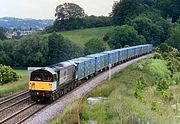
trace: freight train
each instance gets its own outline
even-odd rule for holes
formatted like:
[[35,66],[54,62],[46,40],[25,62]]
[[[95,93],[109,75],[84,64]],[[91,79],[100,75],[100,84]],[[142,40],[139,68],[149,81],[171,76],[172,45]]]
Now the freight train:
[[29,84],[29,88],[31,99],[35,101],[44,100],[54,100],[58,98],[69,91],[80,85],[83,81],[84,80],[86,80],[91,77],[96,75],[96,74],[101,72],[126,61],[133,59],[138,57],[152,52],[153,48],[154,47],[150,44],[147,44],[143,45],[133,46],[131,47],[102,52],[100,53],[88,55],[84,57],[77,58],[63,62],[58,63],[53,65],[47,66],[40,69],[35,70],[31,72]]

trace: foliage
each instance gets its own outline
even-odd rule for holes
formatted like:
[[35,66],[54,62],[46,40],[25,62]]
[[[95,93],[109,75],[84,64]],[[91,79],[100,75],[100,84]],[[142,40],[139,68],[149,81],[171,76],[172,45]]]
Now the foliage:
[[57,18],[57,20],[66,20],[72,18],[81,18],[85,17],[85,13],[83,9],[83,7],[82,9],[79,5],[72,3],[63,3],[65,4],[61,4],[56,7],[56,11],[55,15]]
[[[180,71],[180,62],[178,57],[180,54],[180,52],[176,49],[170,46],[166,43],[162,43],[157,50],[157,54],[159,54],[159,56],[162,60],[163,59],[167,61],[167,66],[170,71],[171,71],[171,75],[169,76],[173,77],[173,74],[176,72]],[[158,57],[157,55],[154,57]]]
[[50,27],[46,29],[44,30],[48,32],[59,31],[64,31],[78,29],[92,28],[96,27],[111,26],[112,24],[111,18],[110,17],[100,16],[99,17],[95,16],[91,15],[93,16],[87,16],[83,18],[70,18],[66,20],[56,20],[54,23],[53,27]]
[[151,19],[144,17],[136,17],[132,22],[132,26],[134,26],[134,27],[138,32],[138,34],[143,35],[146,39],[147,43],[152,44],[155,46],[159,45],[162,41],[164,39],[162,39],[164,36],[164,31],[162,27],[155,24],[153,22]]
[[176,26],[171,28],[171,31],[169,39],[168,38],[166,42],[173,47],[178,49],[179,51],[180,49],[180,24],[176,25]]
[[175,22],[179,19],[180,15],[180,1],[178,0],[170,0],[171,2],[169,6],[169,10],[168,13],[171,18],[172,16],[172,22]]
[[113,7],[112,13],[111,14],[114,24],[120,25],[124,24],[140,13],[141,3],[140,5],[139,0],[121,0],[121,1],[117,3],[116,1]]
[[96,16],[92,15],[90,16],[86,16],[84,19],[84,28],[88,28],[99,27],[109,26],[113,25],[112,20],[112,18],[111,17],[101,16]]
[[146,86],[147,88],[147,83],[145,79],[141,76],[138,80],[137,78],[136,84],[136,88],[135,91],[134,96],[139,99],[143,102],[145,102],[145,97],[143,96],[143,92],[145,88]]
[[167,63],[168,68],[171,72],[172,74],[178,71],[180,71],[180,61],[173,57],[168,60],[168,65]]
[[5,84],[10,82],[17,81],[19,77],[13,69],[9,66],[7,66],[0,64],[0,84]]
[[17,93],[15,92],[21,91],[27,88],[28,86],[29,76],[29,72],[28,74],[27,68],[13,68],[13,69],[20,78],[18,78],[18,81],[13,82],[1,85],[0,86],[0,97],[6,96],[11,94],[13,93]]
[[66,39],[60,35],[53,35],[53,34],[48,37],[40,35],[41,34],[37,34],[35,35],[31,35],[23,37],[19,39],[3,40],[5,41],[0,42],[0,55],[1,55],[0,59],[0,63],[17,67],[21,67],[34,66],[32,67],[41,66],[46,66],[49,64],[55,64],[54,62],[58,63],[59,62],[74,58],[76,57],[83,56],[83,48],[78,44],[67,39]]
[[161,91],[169,89],[170,83],[170,81],[164,78],[162,79],[160,79],[156,81],[157,87],[158,90]]
[[108,32],[106,35],[107,38],[105,39],[109,39],[107,41],[111,48],[114,49],[121,48],[125,46],[126,45],[132,46],[133,45],[143,44],[147,41],[145,39],[142,35],[138,35],[138,33],[132,26],[124,25],[123,26],[119,26],[115,27],[112,31]]
[[174,80],[176,84],[180,84],[180,72],[175,72],[173,75],[172,79]]
[[48,49],[47,38],[44,38],[38,35],[34,35],[30,36],[24,37],[16,41],[15,45],[13,46],[13,50],[12,55],[13,55],[12,59],[14,60],[13,65],[14,66],[18,66],[22,67],[27,66],[42,66],[46,65],[46,62],[48,54]]
[[63,61],[68,60],[73,58],[78,57],[83,55],[83,51],[81,47],[75,43],[72,42],[66,39],[61,35],[56,35],[58,34],[54,33],[48,36],[48,44],[49,50],[47,63],[49,64],[53,64]]
[[54,24],[54,31],[63,31],[77,29],[83,29],[84,21],[83,19],[79,18],[70,18],[66,20],[56,20]]
[[85,42],[84,52],[87,56],[88,55],[90,54],[102,52],[109,49],[108,45],[103,41],[102,41],[98,39],[92,38],[94,39],[90,39],[86,44]]
[[168,63],[164,60],[154,59],[156,60],[151,60],[151,61],[147,66],[147,67],[149,71],[153,76],[154,77],[157,79],[164,79],[169,78],[169,77],[171,73],[168,69],[167,64]]
[[152,111],[158,112],[159,110],[158,103],[155,101],[154,100],[151,104],[151,110],[154,110]]
[[153,58],[156,59],[163,59],[163,56],[158,52],[154,53],[154,54]]
[[0,40],[4,40],[8,38],[6,36],[5,33],[5,29],[1,27],[0,28]]
[[174,98],[173,94],[167,91],[168,90],[163,90],[162,93],[162,95],[165,101],[170,101]]

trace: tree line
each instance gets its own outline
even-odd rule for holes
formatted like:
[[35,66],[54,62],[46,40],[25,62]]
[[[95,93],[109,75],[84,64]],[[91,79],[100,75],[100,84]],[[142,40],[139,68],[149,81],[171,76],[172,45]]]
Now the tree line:
[[47,37],[39,35],[34,35],[25,37],[18,39],[1,41],[0,44],[0,63],[2,64],[9,65],[17,67],[38,66],[44,66],[66,60],[83,55],[83,50],[80,46],[73,42],[66,39],[62,36],[55,33],[53,33]]
[[159,0],[122,0],[119,2],[115,2],[111,13],[109,17],[105,17],[87,16],[84,11],[80,6],[71,3],[67,3],[60,5],[56,8],[56,19],[53,26],[47,27],[44,31],[51,32],[57,32],[63,30],[84,29],[82,28],[98,27],[110,25],[114,25],[111,31],[107,32],[103,37],[103,39],[90,39],[83,47],[76,43],[64,38],[63,36],[56,33],[52,33],[47,36],[39,34],[34,35],[25,37],[18,39],[6,40],[0,41],[0,63],[13,66],[43,66],[63,61],[77,57],[85,55],[99,52],[110,49],[122,48],[127,46],[150,43],[156,46],[165,43],[180,50],[180,18],[179,20],[180,13],[178,13],[180,8],[176,7],[180,4],[178,0],[167,0],[163,1]]

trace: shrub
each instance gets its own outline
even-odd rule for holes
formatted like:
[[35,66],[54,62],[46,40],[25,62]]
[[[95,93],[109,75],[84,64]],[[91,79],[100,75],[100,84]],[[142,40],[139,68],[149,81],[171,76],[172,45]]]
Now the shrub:
[[0,64],[0,84],[5,84],[13,81],[17,81],[19,77],[13,69],[9,66],[7,66]]
[[159,111],[158,104],[156,101],[153,101],[151,104],[151,110],[157,112]]
[[161,80],[157,81],[157,88],[160,92],[161,91],[169,89],[170,84],[169,80],[165,79],[159,79]]
[[145,79],[143,77],[139,77],[141,78],[137,79],[136,83],[136,87],[135,91],[134,96],[139,99],[143,102],[145,102],[145,97],[143,95],[144,88],[147,87],[147,83]]
[[155,59],[154,60],[150,60],[152,61],[147,65],[147,67],[149,71],[151,75],[152,73],[152,76],[156,78],[156,79],[169,78],[171,73],[168,69],[167,64],[167,62],[163,60]]
[[164,90],[163,92],[162,90],[162,95],[165,101],[169,101],[173,100],[174,97],[172,93],[169,92]]
[[177,83],[175,84],[179,84],[180,82],[180,72],[176,72],[173,76],[173,80]]

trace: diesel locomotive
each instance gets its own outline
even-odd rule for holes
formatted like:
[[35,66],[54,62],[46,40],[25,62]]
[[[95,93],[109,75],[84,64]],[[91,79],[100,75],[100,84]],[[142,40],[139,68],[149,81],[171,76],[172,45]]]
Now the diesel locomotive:
[[132,59],[152,52],[153,48],[154,47],[150,44],[144,44],[146,45],[141,45],[125,48],[108,51],[103,52],[86,56],[84,57],[77,58],[63,62],[58,63],[53,65],[47,66],[40,69],[35,70],[31,72],[29,84],[29,88],[31,99],[35,101],[44,100],[54,100],[58,98],[62,95],[73,89],[82,83],[82,80],[87,79],[90,77],[94,76],[95,74],[121,63]]

